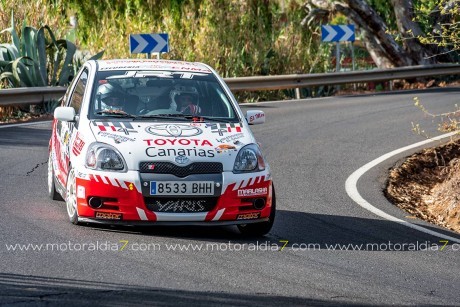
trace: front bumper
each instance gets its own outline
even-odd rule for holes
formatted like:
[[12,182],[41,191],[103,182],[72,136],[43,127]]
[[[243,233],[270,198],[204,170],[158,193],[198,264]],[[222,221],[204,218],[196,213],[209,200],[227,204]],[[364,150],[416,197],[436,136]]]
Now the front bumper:
[[[129,171],[125,173],[111,172],[89,172],[85,168],[84,172],[77,172],[77,208],[80,221],[85,222],[132,225],[136,224],[143,225],[153,224],[162,225],[224,225],[245,224],[266,221],[270,215],[272,200],[272,180],[268,171],[246,174],[234,174],[230,172],[224,172],[220,174],[204,175],[191,175],[184,178],[180,178],[173,175],[160,175],[140,173],[136,171]],[[151,204],[152,199],[147,184],[150,180],[163,181],[186,181],[213,180],[218,188],[214,189],[213,203],[206,207],[205,211],[197,212],[157,212]],[[174,204],[190,200],[200,200],[201,196],[178,197],[173,199],[170,195],[166,200]],[[88,203],[90,199],[95,197],[101,199],[103,204],[99,209],[91,208]],[[256,210],[254,206],[254,199],[263,199],[265,206]],[[159,197],[154,201],[163,201]]]
[[106,220],[100,219],[79,217],[78,220],[79,222],[88,223],[102,224],[107,225],[134,226],[197,226],[209,226],[213,227],[222,226],[226,226],[244,224],[248,224],[264,222],[268,222],[270,218],[265,218],[250,220],[240,221],[208,221],[204,222],[182,221],[172,221],[168,222],[164,221],[158,221],[153,223],[150,221],[140,221],[118,220]]

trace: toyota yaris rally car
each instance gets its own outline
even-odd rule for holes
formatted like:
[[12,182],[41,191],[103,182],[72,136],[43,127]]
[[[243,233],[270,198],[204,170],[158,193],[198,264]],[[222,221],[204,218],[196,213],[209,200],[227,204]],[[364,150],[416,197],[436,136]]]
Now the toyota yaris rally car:
[[98,223],[140,225],[156,224],[183,225],[237,225],[243,234],[264,235],[271,229],[275,215],[275,195],[270,170],[248,125],[264,123],[266,117],[262,111],[251,110],[244,116],[228,87],[212,68],[204,64],[161,60],[122,60],[90,61],[84,64],[63,97],[61,106],[55,110],[52,134],[49,147],[48,176],[48,191],[51,199],[65,199],[69,219],[73,223]]

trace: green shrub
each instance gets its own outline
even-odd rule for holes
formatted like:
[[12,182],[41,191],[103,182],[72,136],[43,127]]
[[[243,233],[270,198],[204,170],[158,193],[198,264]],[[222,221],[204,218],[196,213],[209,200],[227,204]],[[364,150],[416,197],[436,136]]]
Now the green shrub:
[[[0,88],[48,86],[67,86],[86,59],[102,57],[103,51],[92,57],[86,52],[79,51],[75,44],[65,39],[56,39],[54,34],[48,25],[41,26],[38,30],[27,25],[25,19],[19,33],[16,31],[13,12],[11,15],[11,23],[9,27],[0,32],[3,37],[9,36],[11,43],[0,43]],[[4,107],[0,107],[0,118],[10,117],[19,108]],[[56,102],[46,102],[43,110],[50,114],[56,106]]]

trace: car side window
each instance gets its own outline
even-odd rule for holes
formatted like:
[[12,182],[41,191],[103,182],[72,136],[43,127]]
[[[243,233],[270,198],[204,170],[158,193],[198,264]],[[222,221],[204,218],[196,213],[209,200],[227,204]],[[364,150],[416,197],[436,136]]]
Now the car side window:
[[74,108],[76,114],[79,114],[86,86],[88,77],[88,73],[86,69],[81,73],[81,74],[75,86],[74,90],[70,99],[70,103],[69,106]]

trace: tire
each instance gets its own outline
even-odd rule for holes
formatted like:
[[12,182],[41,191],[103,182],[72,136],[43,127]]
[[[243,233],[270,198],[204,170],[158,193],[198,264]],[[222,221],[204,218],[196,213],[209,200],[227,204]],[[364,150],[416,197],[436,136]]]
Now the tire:
[[75,172],[73,168],[72,167],[68,175],[66,186],[66,199],[65,199],[68,216],[71,223],[75,225],[79,224],[78,219],[77,201],[76,190],[76,181]]
[[52,160],[52,155],[50,151],[48,162],[48,173],[47,177],[48,189],[48,193],[49,197],[53,200],[60,200],[60,201],[64,200],[57,190],[56,189],[54,170]]
[[273,225],[276,213],[276,198],[274,186],[272,184],[272,201],[271,212],[269,217],[269,221],[257,223],[249,224],[245,224],[237,225],[238,228],[241,233],[242,234],[246,236],[263,236],[269,233]]

